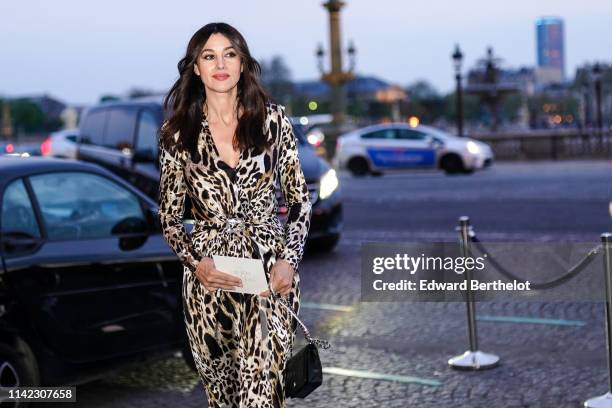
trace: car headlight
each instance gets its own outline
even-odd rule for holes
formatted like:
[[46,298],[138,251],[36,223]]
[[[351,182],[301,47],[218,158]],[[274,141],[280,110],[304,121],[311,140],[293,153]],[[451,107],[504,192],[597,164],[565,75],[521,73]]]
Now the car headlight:
[[469,153],[476,154],[480,153],[480,147],[473,141],[469,141],[466,143],[466,147]]
[[331,195],[337,188],[339,184],[335,169],[330,169],[321,177],[319,191],[319,195],[320,199],[325,199]]
[[308,133],[306,137],[308,142],[312,145],[316,147],[318,147],[322,144],[324,139],[324,135],[323,132],[317,129],[314,129]]

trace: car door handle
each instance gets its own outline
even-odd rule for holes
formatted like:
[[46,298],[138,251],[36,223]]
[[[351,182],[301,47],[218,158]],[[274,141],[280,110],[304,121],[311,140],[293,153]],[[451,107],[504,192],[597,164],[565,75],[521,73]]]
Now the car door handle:
[[9,245],[32,245],[36,244],[40,242],[40,239],[34,238],[20,238],[6,237],[2,239],[2,242]]
[[31,237],[14,237],[6,236],[2,238],[1,245],[9,252],[17,250],[32,249],[39,245],[43,241],[39,238]]

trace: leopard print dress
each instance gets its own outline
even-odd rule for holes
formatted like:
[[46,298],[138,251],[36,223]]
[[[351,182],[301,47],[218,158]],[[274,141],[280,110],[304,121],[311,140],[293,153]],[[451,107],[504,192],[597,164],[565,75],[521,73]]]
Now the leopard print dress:
[[[191,350],[211,407],[285,407],[284,370],[295,336],[297,324],[286,309],[270,298],[221,290],[208,291],[194,274],[200,259],[214,254],[262,259],[268,283],[272,266],[278,258],[288,261],[295,271],[291,291],[287,298],[294,311],[298,314],[300,294],[298,265],[303,255],[305,242],[310,225],[311,205],[308,188],[298,158],[296,139],[289,119],[282,105],[266,103],[265,129],[268,139],[273,141],[271,149],[258,151],[255,147],[243,150],[236,169],[221,160],[204,114],[198,141],[199,162],[192,162],[189,154],[159,143],[160,179],[159,215],[165,239],[184,265],[182,297],[185,323]],[[197,221],[189,234],[183,224],[184,199],[187,193],[192,201],[192,217]],[[286,221],[282,222],[277,216],[278,205],[275,187],[279,183],[288,211]]]

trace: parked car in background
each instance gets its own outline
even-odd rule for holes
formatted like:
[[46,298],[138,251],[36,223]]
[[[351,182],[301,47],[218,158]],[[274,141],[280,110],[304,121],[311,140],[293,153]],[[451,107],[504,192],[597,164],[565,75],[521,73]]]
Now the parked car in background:
[[[298,152],[300,161],[311,195],[310,199],[313,206],[311,221],[307,242],[307,246],[323,251],[330,251],[335,247],[341,236],[343,221],[343,210],[341,188],[337,174],[327,161],[319,157],[317,150],[308,142],[300,126],[293,125],[294,133],[298,142]],[[277,192],[278,202],[282,204],[284,200],[278,187]],[[288,209],[281,205],[281,211],[285,217]]]
[[40,143],[36,142],[5,141],[0,143],[0,155],[17,156],[41,156],[41,148]]
[[76,158],[77,148],[77,141],[79,133],[79,129],[65,129],[50,134],[42,143],[40,149],[43,156],[48,156],[64,158]]
[[[77,154],[78,159],[100,164],[120,176],[157,201],[158,197],[159,174],[157,144],[157,134],[165,116],[161,97],[148,97],[131,100],[106,102],[92,107],[84,112],[81,120]],[[334,169],[324,160],[316,155],[314,148],[308,143],[300,128],[293,127],[298,143],[299,158],[311,196],[313,208],[310,230],[307,245],[320,250],[330,250],[334,248],[341,236],[342,224],[342,199],[340,185]],[[277,195],[279,206],[279,217],[284,220],[286,209],[279,186],[277,186]],[[185,214],[188,219],[191,215],[190,204],[187,198]]]
[[306,140],[316,151],[318,156],[323,158],[327,158],[327,151],[325,147],[325,134],[321,128],[321,127],[316,124],[311,123],[307,117],[303,116],[304,117],[291,117],[290,119],[292,124],[294,128],[299,127]]
[[355,175],[364,175],[369,173],[379,175],[388,170],[427,168],[439,168],[450,174],[455,173],[470,173],[477,169],[481,169],[489,166],[493,163],[494,155],[490,147],[485,143],[465,137],[458,137],[429,126],[422,125],[414,126],[402,123],[371,125],[340,136],[337,141],[336,154],[333,159],[334,167],[341,169],[347,169]]
[[77,384],[129,363],[163,356],[187,348],[188,342],[183,320],[181,293],[183,268],[161,234],[156,205],[151,199],[112,173],[95,165],[67,159],[44,158],[0,157],[0,271],[0,387]]

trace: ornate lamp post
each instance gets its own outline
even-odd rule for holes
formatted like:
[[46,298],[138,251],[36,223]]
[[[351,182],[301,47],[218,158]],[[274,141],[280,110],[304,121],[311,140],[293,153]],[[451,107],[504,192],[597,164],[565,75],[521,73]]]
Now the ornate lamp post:
[[452,55],[452,59],[454,64],[456,84],[456,92],[457,114],[457,134],[459,137],[463,137],[463,98],[461,82],[461,72],[463,56],[458,44],[455,47],[454,53]]
[[2,109],[0,122],[2,125],[0,131],[2,139],[7,140],[11,139],[14,134],[14,130],[12,126],[11,119],[11,115],[9,102],[8,98],[3,101],[2,105]]
[[589,94],[589,87],[588,74],[584,74],[581,81],[580,86],[582,94],[582,101],[583,107],[582,111],[583,121],[583,126],[585,130],[591,126],[591,121],[590,117],[591,115],[589,105],[590,101]]
[[[324,62],[325,51],[320,43],[316,52],[318,63],[318,67],[321,73],[321,80],[326,82],[330,85],[331,91],[331,109],[333,117],[333,124],[336,129],[345,121],[345,105],[344,84],[354,78],[353,71],[355,64],[356,49],[351,41],[347,50],[349,58],[349,69],[344,71],[342,65],[342,54],[340,34],[340,10],[346,4],[339,0],[329,0],[321,5],[329,11],[330,55],[330,71],[325,73]],[[326,138],[328,153],[335,145],[336,135],[330,135]]]

